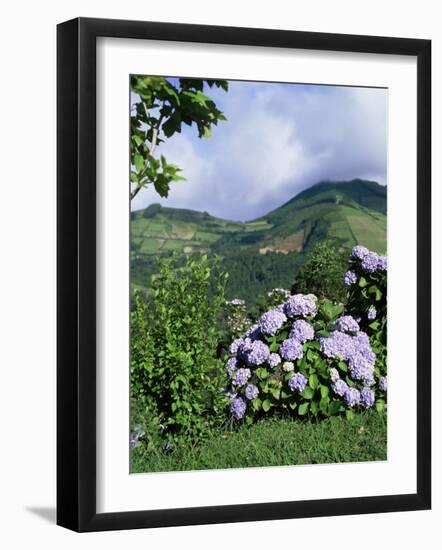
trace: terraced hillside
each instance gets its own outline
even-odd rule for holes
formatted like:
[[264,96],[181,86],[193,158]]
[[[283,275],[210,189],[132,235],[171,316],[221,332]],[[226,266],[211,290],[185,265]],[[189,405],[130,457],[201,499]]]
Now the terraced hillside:
[[386,188],[376,183],[362,180],[354,180],[350,182],[322,182],[302,192],[286,203],[261,218],[243,223],[216,218],[206,212],[169,208],[154,204],[143,210],[131,214],[131,268],[133,285],[147,289],[150,275],[155,272],[155,258],[175,252],[186,254],[201,252],[218,253],[223,257],[226,269],[235,273],[235,280],[230,283],[231,297],[253,297],[256,293],[277,286],[287,286],[292,282],[296,271],[303,262],[308,251],[317,241],[331,238],[341,249],[349,249],[356,244],[361,244],[381,253],[386,253]]

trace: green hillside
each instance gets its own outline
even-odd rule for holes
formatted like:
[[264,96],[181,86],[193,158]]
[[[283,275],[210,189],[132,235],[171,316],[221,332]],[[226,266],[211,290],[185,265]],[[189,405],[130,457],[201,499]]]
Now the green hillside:
[[362,244],[375,251],[386,253],[386,188],[376,183],[362,180],[354,180],[350,182],[321,182],[300,193],[288,202],[258,219],[243,223],[216,218],[206,212],[169,208],[154,204],[143,210],[131,214],[131,267],[132,283],[135,287],[148,288],[149,276],[155,272],[155,259],[162,255],[169,255],[174,251],[184,254],[203,252],[217,253],[223,257],[224,265],[231,275],[228,290],[229,298],[238,297],[253,300],[259,292],[267,291],[276,286],[290,286],[297,270],[302,264],[309,249],[317,242],[326,238],[334,240],[339,248],[349,249],[356,244]]

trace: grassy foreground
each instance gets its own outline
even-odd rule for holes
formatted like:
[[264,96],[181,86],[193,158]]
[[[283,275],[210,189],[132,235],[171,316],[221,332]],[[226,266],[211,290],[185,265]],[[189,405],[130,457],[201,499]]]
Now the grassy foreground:
[[312,464],[387,460],[387,416],[371,411],[357,415],[350,421],[342,417],[334,417],[318,422],[293,420],[289,418],[271,418],[260,421],[251,427],[244,426],[234,431],[221,431],[197,446],[179,446],[167,455],[159,449],[146,449],[141,442],[131,453],[131,473],[198,470]]

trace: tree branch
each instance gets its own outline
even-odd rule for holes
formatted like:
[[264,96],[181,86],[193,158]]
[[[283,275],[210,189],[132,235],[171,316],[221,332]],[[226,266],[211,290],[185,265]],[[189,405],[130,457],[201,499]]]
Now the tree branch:
[[135,188],[131,193],[131,196],[130,197],[132,201],[133,199],[138,193],[142,188],[143,187],[139,187]]

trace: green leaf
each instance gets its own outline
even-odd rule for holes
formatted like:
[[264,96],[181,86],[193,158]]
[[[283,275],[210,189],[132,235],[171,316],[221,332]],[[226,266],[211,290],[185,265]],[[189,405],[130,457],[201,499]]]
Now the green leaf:
[[312,398],[314,394],[314,390],[310,387],[308,386],[307,385],[301,393],[302,396],[306,399],[310,399]]
[[262,402],[262,407],[265,412],[268,412],[270,409],[272,405],[270,401],[270,400],[267,399]]
[[318,378],[316,374],[311,374],[309,377],[309,385],[313,390],[317,388],[319,383]]
[[328,412],[328,407],[330,400],[328,396],[324,396],[320,401],[319,406],[322,412],[325,414]]
[[338,367],[341,371],[346,372],[348,371],[348,367],[346,363],[342,361],[341,360],[338,364]]
[[279,400],[280,399],[281,391],[279,388],[271,388],[270,392],[273,397],[277,400]]
[[307,413],[309,409],[309,403],[301,403],[303,404],[299,405],[298,412],[298,414],[302,416],[303,415],[307,414]]
[[255,411],[259,411],[262,407],[262,403],[261,399],[257,398],[256,397],[253,401],[252,399],[252,406]]
[[328,396],[329,394],[329,387],[322,385],[320,385],[320,389],[321,397],[324,398]]
[[359,278],[358,285],[359,287],[363,288],[367,286],[367,281],[364,276],[362,276]]
[[354,412],[351,410],[346,410],[345,413],[347,420],[352,421],[354,418]]
[[203,134],[203,138],[207,139],[211,138],[212,134],[212,132],[210,128],[206,127],[204,127]]
[[258,378],[262,380],[265,380],[269,375],[269,373],[265,368],[261,367],[255,371]]
[[335,401],[331,401],[328,408],[328,414],[331,416],[336,414],[340,411],[341,405],[341,403],[337,400],[333,400]]
[[143,169],[145,164],[142,156],[138,154],[137,153],[134,157],[134,163],[136,168],[139,172]]
[[385,409],[385,401],[383,400],[377,400],[375,404],[376,409],[378,413],[383,413]]

